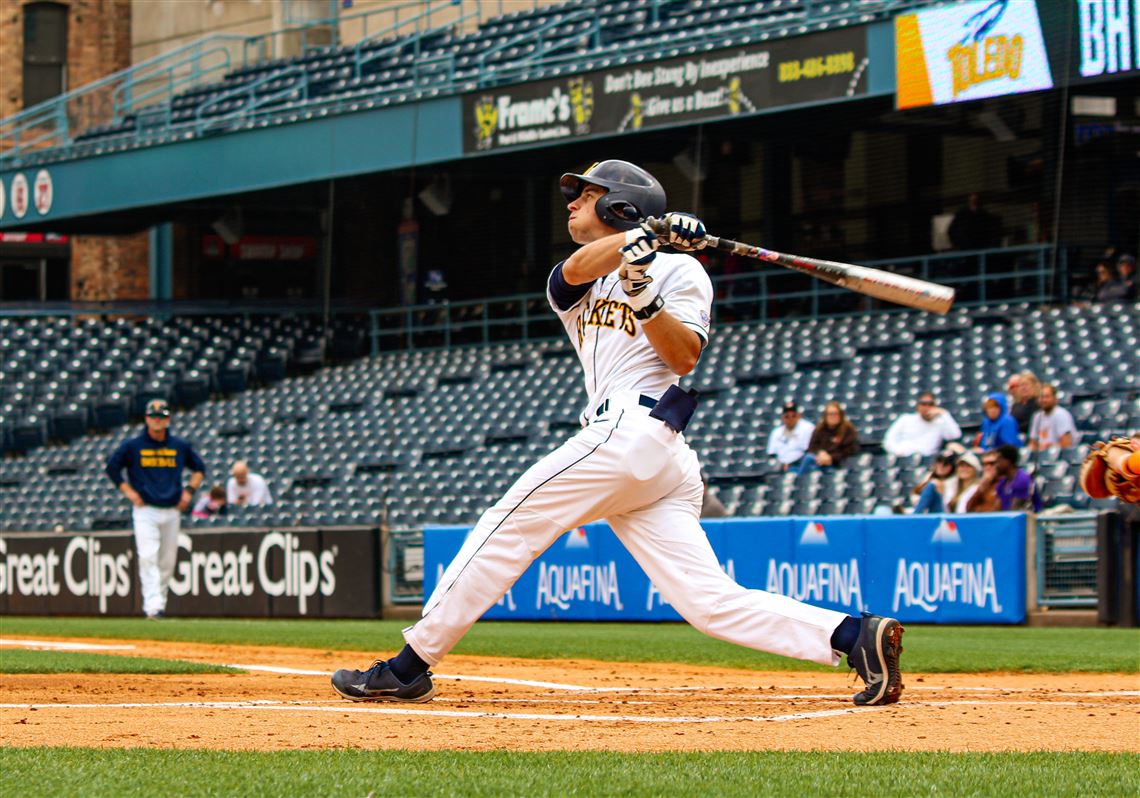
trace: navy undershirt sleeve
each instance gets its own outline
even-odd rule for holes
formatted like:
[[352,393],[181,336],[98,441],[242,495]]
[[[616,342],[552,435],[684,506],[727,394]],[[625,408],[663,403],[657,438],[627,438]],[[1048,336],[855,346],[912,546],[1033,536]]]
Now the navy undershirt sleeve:
[[571,285],[566,282],[562,273],[562,268],[565,261],[561,261],[553,269],[548,280],[549,293],[555,304],[559,309],[564,311],[570,309],[588,293],[594,282],[590,282],[579,285]]

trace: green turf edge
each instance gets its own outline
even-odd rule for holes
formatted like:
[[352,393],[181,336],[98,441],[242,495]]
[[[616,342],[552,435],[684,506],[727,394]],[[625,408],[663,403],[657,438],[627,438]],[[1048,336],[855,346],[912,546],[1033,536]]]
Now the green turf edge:
[[0,650],[0,673],[15,674],[81,673],[100,674],[180,674],[243,673],[238,669],[222,666],[179,660],[111,655],[86,652],[25,650],[6,647]]
[[870,753],[794,752],[718,752],[627,754],[608,752],[546,752],[375,751],[351,750],[252,752],[160,749],[10,748],[0,748],[0,794],[37,796],[114,795],[120,798],[161,795],[228,796],[428,795],[623,796],[856,796],[934,795],[971,796],[1126,796],[1140,793],[1140,759],[1135,754],[1030,752],[1019,753],[876,752]]
[[[1140,629],[910,625],[904,638],[904,670],[937,673],[974,672],[1014,672],[1037,673],[1100,672],[1140,673]],[[762,653],[708,638],[685,624],[478,622],[453,651],[458,654],[547,659],[588,659],[619,662],[653,662],[686,663],[757,670],[827,670],[822,666]],[[159,623],[139,618],[77,618],[0,616],[0,637],[37,636],[115,639],[140,639],[225,644],[294,646],[329,651],[361,651],[359,666],[375,656],[391,656],[403,643],[400,631],[408,621],[304,619],[167,619]],[[333,666],[353,664],[330,661]]]

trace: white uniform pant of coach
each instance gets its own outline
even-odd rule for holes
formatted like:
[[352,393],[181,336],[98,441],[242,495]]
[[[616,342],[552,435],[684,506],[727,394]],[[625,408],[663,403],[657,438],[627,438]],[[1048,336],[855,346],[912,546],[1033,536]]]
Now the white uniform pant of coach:
[[181,515],[178,509],[145,505],[133,508],[132,514],[144,613],[151,615],[165,610],[168,590],[176,562]]
[[574,437],[527,470],[497,504],[483,514],[426,604],[421,621],[403,631],[406,641],[431,666],[441,660],[477,620],[564,531],[604,517],[664,597],[695,628],[714,637],[756,649],[833,666],[840,660],[830,646],[830,636],[846,615],[771,593],[743,588],[725,574],[698,520],[703,491],[697,457],[680,435],[649,415],[649,410],[637,404],[637,394],[611,397],[606,411]]

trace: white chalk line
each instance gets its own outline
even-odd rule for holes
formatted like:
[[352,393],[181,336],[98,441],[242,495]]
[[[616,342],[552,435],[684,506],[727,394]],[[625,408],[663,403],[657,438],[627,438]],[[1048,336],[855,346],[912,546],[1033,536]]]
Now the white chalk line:
[[245,701],[241,702],[180,702],[85,704],[0,704],[0,709],[16,709],[33,711],[56,709],[143,709],[151,711],[161,708],[190,709],[246,710],[370,714],[443,717],[447,718],[590,722],[624,722],[650,724],[686,724],[744,722],[783,722],[831,717],[873,710],[869,707],[854,707],[770,716],[659,716],[522,713],[416,709],[411,708],[344,705],[320,705],[312,706]]
[[0,646],[9,646],[33,649],[52,650],[73,650],[77,651],[96,650],[135,650],[137,646],[131,645],[107,644],[95,644],[76,642],[65,642],[11,639],[0,638]]
[[[758,685],[718,686],[698,685],[648,688],[634,687],[598,687],[555,682],[497,677],[435,673],[432,678],[439,679],[502,684],[587,693],[629,693],[643,695],[667,694],[671,692],[713,692],[725,690],[740,691],[765,691],[773,689],[804,691],[832,689],[826,686],[797,684],[764,686]],[[1050,695],[1069,697],[1140,697],[1140,690],[1100,691],[1095,692],[1073,691],[1050,691],[1046,688],[1032,688],[950,685],[911,685],[906,686],[908,691],[946,691],[1016,693],[1027,693],[1048,691]],[[0,645],[51,650],[137,650],[135,645],[105,644],[28,640],[0,638]],[[285,675],[332,676],[330,671],[249,664],[227,664],[222,666],[247,671],[273,673]],[[846,694],[774,695],[764,696],[775,701],[800,698],[840,699],[849,698]]]
[[[834,689],[829,686],[819,685],[786,685],[764,686],[757,685],[715,686],[704,685],[644,688],[640,687],[600,687],[502,677],[496,677],[433,673],[433,679],[441,679],[515,685],[585,693],[633,693],[643,695],[665,694],[675,692],[766,691],[773,689],[803,691]],[[1040,692],[1046,688],[1011,688],[976,686],[955,686],[907,685],[907,691],[955,691],[1017,693]],[[252,664],[226,664],[225,667],[250,671],[294,675],[331,676],[331,672]],[[1078,691],[1049,691],[1049,695],[1087,697],[1140,696],[1140,690],[1123,690],[1119,691],[1084,692]],[[850,698],[845,694],[812,694],[812,698]],[[773,694],[765,697],[776,699],[805,697],[800,695]],[[859,685],[851,685],[854,690]]]
[[[137,709],[152,711],[160,709],[244,710],[350,714],[375,714],[448,718],[567,722],[665,724],[709,724],[751,722],[784,722],[835,717],[877,710],[873,707],[851,707],[774,715],[704,716],[606,715],[575,713],[528,713],[449,710],[346,704],[308,704],[301,702],[280,702],[268,700],[246,701],[122,703],[98,704],[65,703],[61,704],[0,704],[0,709],[35,711],[58,709],[84,710]],[[1064,706],[1068,707],[1095,706],[1086,702],[1066,701],[1039,701],[964,700],[905,702],[893,706],[898,710],[948,706]]]

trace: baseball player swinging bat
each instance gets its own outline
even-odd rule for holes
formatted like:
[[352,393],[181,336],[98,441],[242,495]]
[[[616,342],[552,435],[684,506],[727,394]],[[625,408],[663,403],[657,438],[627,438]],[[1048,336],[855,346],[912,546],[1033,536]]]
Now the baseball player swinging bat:
[[[724,238],[706,235],[707,246],[723,251],[776,264],[813,276],[830,283],[865,295],[902,305],[945,315],[954,303],[955,291],[950,287],[877,269],[838,262],[782,253]],[[668,236],[670,228],[665,220],[649,217],[644,221],[657,235]]]

